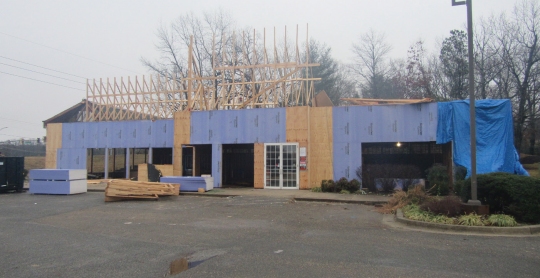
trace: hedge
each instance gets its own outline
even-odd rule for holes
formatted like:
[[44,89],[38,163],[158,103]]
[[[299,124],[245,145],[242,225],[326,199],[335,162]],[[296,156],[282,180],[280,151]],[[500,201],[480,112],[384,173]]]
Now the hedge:
[[[490,205],[490,214],[501,213],[508,214],[514,216],[516,220],[527,223],[540,223],[540,179],[526,176],[522,176],[506,173],[492,173],[477,175],[477,192],[478,198],[483,204]],[[471,198],[471,180],[469,178],[461,182],[456,183],[455,188],[457,193],[462,199],[465,202]]]

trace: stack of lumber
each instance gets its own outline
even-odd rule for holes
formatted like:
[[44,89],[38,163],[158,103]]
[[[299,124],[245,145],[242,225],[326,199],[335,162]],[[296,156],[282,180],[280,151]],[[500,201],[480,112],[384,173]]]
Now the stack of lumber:
[[110,180],[107,184],[105,191],[105,202],[113,201],[117,201],[129,199],[157,199],[161,196],[166,196],[179,195],[180,184],[152,182],[145,182],[125,180]]

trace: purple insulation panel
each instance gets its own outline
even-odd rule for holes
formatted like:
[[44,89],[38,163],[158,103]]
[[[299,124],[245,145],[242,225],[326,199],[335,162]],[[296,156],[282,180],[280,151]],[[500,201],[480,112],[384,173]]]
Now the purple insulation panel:
[[100,136],[99,129],[99,123],[95,122],[88,122],[86,123],[82,123],[83,127],[86,131],[85,136],[85,140],[84,147],[87,148],[100,148],[99,141],[99,134]]
[[157,121],[130,121],[108,122],[67,123],[63,125],[62,140],[62,147],[66,149],[81,148],[127,148],[172,147],[174,136],[174,120],[159,120]]
[[437,103],[424,103],[423,104],[401,105],[361,106],[337,107],[333,108],[333,136],[334,144],[333,148],[334,170],[334,178],[338,179],[342,177],[356,178],[355,171],[361,164],[361,143],[390,142],[427,142],[436,140],[437,116]]
[[137,147],[143,148],[147,148],[152,146],[152,121],[140,121],[138,125],[137,134]]
[[99,127],[98,130],[98,146],[101,148],[111,148],[112,146],[112,140],[113,136],[114,124],[113,122],[101,122],[97,123]]
[[336,180],[340,178],[345,177],[349,179],[357,178],[355,174],[356,169],[361,166],[361,143],[357,143],[345,142],[338,143],[334,142],[333,150],[334,154],[334,179]]
[[157,120],[153,122],[152,127],[152,147],[157,148],[173,148],[174,128],[174,120]]
[[134,142],[135,140],[134,135],[136,135],[136,131],[135,128],[136,128],[133,121],[124,121],[126,122],[121,122],[123,131],[122,136],[122,147],[130,148],[133,147]]
[[220,187],[223,185],[221,184],[222,178],[222,145],[220,144],[212,144],[212,175],[214,182],[214,187]]
[[286,138],[285,133],[286,127],[285,112],[285,108],[278,108],[274,109],[253,109],[231,110],[207,111],[193,112],[191,116],[191,137],[190,139],[192,144],[233,144],[256,143],[274,143],[285,142]]
[[86,169],[87,153],[87,149],[69,149],[61,148],[63,149],[58,149],[57,154],[57,169]]
[[111,122],[111,128],[109,131],[109,135],[111,138],[111,148],[124,148],[126,147],[126,143],[127,133],[128,133],[127,128],[125,122]]
[[210,127],[209,125],[213,116],[218,111],[201,111],[197,112],[191,112],[191,128],[190,143],[195,144],[201,144],[209,142],[209,135]]
[[72,148],[74,147],[75,137],[77,132],[76,131],[76,124],[72,123],[65,123],[63,124],[62,125],[62,147],[65,148]]

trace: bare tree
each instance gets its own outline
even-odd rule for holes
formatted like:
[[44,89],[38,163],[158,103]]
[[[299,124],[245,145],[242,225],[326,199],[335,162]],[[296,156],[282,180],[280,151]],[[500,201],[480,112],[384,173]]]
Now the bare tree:
[[[509,19],[505,16],[501,16],[497,38],[501,46],[504,65],[508,68],[510,75],[515,83],[516,88],[514,97],[517,108],[514,129],[515,127],[515,144],[517,149],[521,150],[527,120],[529,120],[529,125],[533,124],[532,128],[534,128],[534,119],[530,120],[531,110],[535,109],[536,102],[531,97],[531,81],[534,77],[535,69],[540,61],[540,5],[537,1],[525,0],[515,6],[512,19]],[[536,133],[531,130],[530,134]]]
[[363,97],[368,97],[375,98],[383,96],[387,96],[390,94],[387,93],[391,86],[388,76],[389,67],[387,57],[392,48],[386,41],[384,33],[378,33],[371,29],[370,31],[360,36],[358,43],[353,44],[353,51],[355,56],[353,68],[354,72],[362,78],[361,88]]
[[478,25],[476,25],[474,34],[475,72],[477,76],[475,79],[476,97],[481,99],[492,98],[497,98],[497,95],[493,93],[496,91],[492,86],[495,80],[502,70],[502,61],[500,58],[501,47],[496,42],[494,38],[495,34],[492,27],[495,25],[496,18],[492,17],[487,20],[481,18]]
[[212,57],[221,57],[224,43],[221,39],[229,38],[234,29],[235,23],[230,15],[221,10],[214,13],[203,13],[203,17],[199,17],[192,13],[187,13],[181,16],[175,21],[168,26],[162,25],[157,31],[157,37],[158,41],[156,47],[160,53],[160,58],[156,61],[151,61],[145,58],[141,58],[142,63],[151,70],[161,75],[169,77],[175,76],[182,78],[187,77],[188,53],[191,37],[193,37],[193,62],[197,67],[198,75],[210,74],[214,62]]
[[316,78],[321,78],[321,80],[314,83],[316,93],[324,90],[332,101],[334,105],[339,105],[342,97],[356,97],[357,95],[354,81],[350,76],[350,72],[349,68],[342,65],[331,56],[331,48],[325,44],[312,39],[309,46],[309,63],[319,63],[320,66],[312,68],[310,72],[310,76]]

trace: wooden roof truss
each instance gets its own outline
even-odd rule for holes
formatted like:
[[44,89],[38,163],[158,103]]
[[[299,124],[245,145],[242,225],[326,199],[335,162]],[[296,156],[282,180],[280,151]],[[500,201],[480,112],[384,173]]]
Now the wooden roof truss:
[[310,68],[320,64],[308,62],[309,52],[306,30],[305,53],[300,51],[297,26],[295,47],[289,47],[286,31],[283,47],[277,48],[275,28],[274,35],[273,52],[269,53],[266,47],[266,31],[264,31],[262,44],[258,44],[255,30],[251,36],[243,32],[240,37],[235,34],[228,38],[222,38],[221,49],[232,49],[236,51],[222,51],[220,55],[215,54],[216,46],[213,42],[213,66],[208,76],[202,76],[194,58],[192,37],[188,52],[188,69],[185,78],[155,75],[140,78],[100,79],[87,82],[87,100],[92,102],[94,106],[87,106],[86,121],[112,121],[173,118],[173,112],[187,110],[215,110],[267,108],[310,105],[314,92],[313,82],[321,78],[310,78]]

